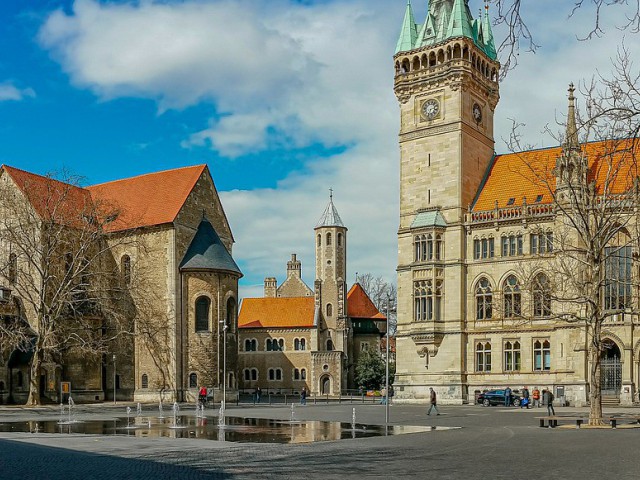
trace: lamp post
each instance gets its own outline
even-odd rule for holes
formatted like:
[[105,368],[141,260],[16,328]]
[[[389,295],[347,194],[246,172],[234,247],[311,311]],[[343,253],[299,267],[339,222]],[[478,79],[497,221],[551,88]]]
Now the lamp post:
[[113,398],[114,406],[116,403],[116,354],[113,354],[112,358],[113,360]]
[[385,369],[385,390],[386,394],[385,403],[385,427],[388,427],[389,419],[389,401],[390,397],[389,384],[389,323],[389,307],[390,299],[388,296],[386,307],[386,315],[387,319],[386,330],[386,346]]
[[221,319],[220,324],[224,324],[223,329],[223,336],[222,340],[223,344],[223,369],[222,376],[223,394],[221,404],[223,415],[226,408],[226,332],[228,327],[225,321]]

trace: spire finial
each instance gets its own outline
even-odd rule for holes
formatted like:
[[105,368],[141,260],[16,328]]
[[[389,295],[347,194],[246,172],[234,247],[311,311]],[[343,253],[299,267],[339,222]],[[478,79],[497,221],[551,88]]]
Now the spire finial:
[[332,202],[333,196],[333,189],[331,188],[329,189],[330,193],[330,199]]
[[573,82],[571,82],[568,89],[569,95],[568,99],[569,101],[567,121],[566,142],[566,146],[569,148],[578,148],[579,146],[576,117],[575,106],[575,95],[574,97],[575,88]]

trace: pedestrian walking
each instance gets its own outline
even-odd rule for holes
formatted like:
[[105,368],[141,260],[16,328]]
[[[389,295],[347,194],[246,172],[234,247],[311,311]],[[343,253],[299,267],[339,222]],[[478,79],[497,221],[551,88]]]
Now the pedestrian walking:
[[546,403],[547,407],[548,415],[551,416],[555,416],[555,410],[553,404],[554,396],[550,389],[543,389],[543,402]]
[[300,404],[304,406],[305,404],[306,406],[306,400],[307,394],[306,387],[303,387],[301,392],[300,395]]
[[534,409],[535,407],[539,408],[541,407],[540,400],[540,390],[536,387],[535,386],[532,392],[533,405]]
[[512,391],[508,385],[504,392],[504,402],[505,407],[507,407],[511,405],[511,401]]
[[199,404],[203,406],[206,404],[207,398],[207,389],[205,386],[201,386],[199,392]]
[[387,400],[387,391],[385,387],[383,387],[381,391],[381,398],[379,403],[382,404],[386,404]]
[[427,415],[431,415],[432,410],[436,411],[437,415],[441,415],[437,407],[437,397],[436,393],[432,387],[430,387],[430,407],[428,411]]
[[529,409],[530,407],[530,393],[527,386],[525,386],[522,393],[523,397],[520,407],[521,408],[525,408]]
[[260,403],[261,399],[262,392],[260,387],[257,387],[255,390],[255,399],[256,403]]

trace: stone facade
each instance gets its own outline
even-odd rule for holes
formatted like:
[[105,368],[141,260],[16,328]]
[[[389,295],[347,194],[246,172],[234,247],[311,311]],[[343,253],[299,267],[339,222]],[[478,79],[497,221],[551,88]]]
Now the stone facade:
[[[73,399],[88,401],[112,399],[115,390],[118,399],[146,402],[194,400],[201,385],[217,391],[225,381],[230,399],[237,388],[237,328],[238,280],[241,275],[230,256],[234,240],[211,176],[206,165],[127,179],[87,189],[96,201],[103,198],[120,207],[122,217],[129,215],[128,225],[113,229],[109,238],[113,263],[128,268],[129,296],[134,307],[135,336],[119,339],[109,353],[95,358],[78,358],[71,354],[66,355],[60,364],[45,365],[47,378],[44,396],[56,401],[60,381],[71,381]],[[11,380],[6,365],[0,368],[0,390],[7,389],[10,382],[14,385],[14,401],[25,401],[27,381],[18,379],[19,370],[14,370]],[[189,269],[183,266],[192,244],[198,240],[204,252]],[[208,245],[197,239],[204,225],[206,231],[215,231],[208,238],[218,239]],[[140,194],[146,187],[155,191],[149,198],[123,198],[124,194]],[[211,249],[217,249],[212,263],[206,263],[206,256]],[[165,205],[145,204],[152,201],[165,201]],[[129,204],[141,212],[127,212]],[[227,370],[223,369],[225,349]],[[220,266],[214,263],[222,258]],[[29,373],[23,368],[23,377]],[[175,214],[168,214],[173,207]]]
[[[499,99],[498,62],[482,48],[481,35],[487,40],[487,26],[483,33],[467,11],[471,33],[443,34],[438,41],[419,43],[412,28],[413,16],[410,5],[395,61],[395,90],[400,106],[400,227],[398,233],[398,305],[396,401],[410,403],[428,402],[430,386],[435,388],[442,403],[474,402],[474,393],[490,388],[548,387],[571,404],[582,405],[588,400],[589,342],[585,329],[540,312],[535,300],[534,277],[552,268],[553,251],[540,250],[540,243],[560,230],[565,219],[555,214],[548,198],[525,192],[523,196],[509,195],[509,179],[516,186],[527,172],[496,168],[503,160],[494,154],[493,116]],[[612,343],[612,355],[619,360],[621,381],[612,396],[630,405],[640,378],[640,338],[637,333],[638,316],[631,312],[612,317],[602,336]],[[488,184],[498,176],[507,198],[495,197],[495,206],[480,205],[482,199],[493,202]],[[436,23],[448,12],[453,15],[461,2],[439,2]],[[544,155],[562,157],[562,149],[551,149]],[[517,297],[518,319],[509,311]]]

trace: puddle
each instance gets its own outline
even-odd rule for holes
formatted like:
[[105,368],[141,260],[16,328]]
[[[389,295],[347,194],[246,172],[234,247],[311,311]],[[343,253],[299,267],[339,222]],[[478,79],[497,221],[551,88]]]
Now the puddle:
[[79,421],[74,423],[60,424],[56,421],[39,421],[0,423],[0,432],[28,432],[70,434],[116,435],[145,438],[186,438],[232,442],[259,443],[307,443],[355,438],[360,438],[450,430],[458,427],[394,426],[356,424],[354,429],[351,423],[316,421],[290,421],[267,419],[227,417],[225,427],[218,427],[218,417],[198,418],[191,416],[180,416],[176,426],[172,417],[161,418],[145,416],[104,421]]

